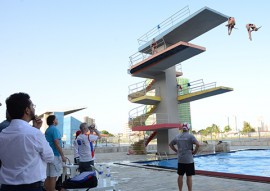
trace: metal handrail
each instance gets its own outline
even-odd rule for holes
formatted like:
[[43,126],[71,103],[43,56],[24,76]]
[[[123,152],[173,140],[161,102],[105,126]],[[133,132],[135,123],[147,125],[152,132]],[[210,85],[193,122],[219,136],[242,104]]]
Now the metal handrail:
[[182,67],[181,63],[180,63],[176,65],[176,71],[178,72],[182,72]]
[[144,117],[144,115],[139,116],[135,117],[134,118],[130,120],[130,124],[132,127],[137,126],[144,126],[148,125],[146,123],[153,125],[157,124],[161,124],[168,123],[170,120],[170,116],[166,113],[154,113],[148,116],[147,117],[147,121]]
[[129,95],[130,94],[141,91],[142,90],[146,89],[148,85],[153,81],[148,79],[143,81],[142,81],[128,86],[129,91]]
[[133,119],[139,116],[147,114],[147,112],[151,110],[154,106],[149,106],[141,105],[143,106],[139,106],[129,111],[129,118],[132,119]]
[[149,41],[149,39],[151,39],[167,29],[174,25],[176,22],[177,21],[187,15],[189,16],[190,14],[189,6],[186,6],[180,10],[162,22],[155,27],[153,28],[145,34],[143,35],[137,40],[139,44],[140,45]]
[[153,84],[152,85],[150,84],[154,81],[152,80],[145,80],[147,81],[137,83],[129,86],[129,90],[128,99],[131,100],[140,97],[147,95],[145,96],[159,96],[160,94],[160,88],[158,87],[153,87],[152,88]]
[[212,83],[205,84],[203,83],[202,85],[196,84],[196,86],[192,85],[183,87],[184,88],[180,89],[179,90],[178,93],[179,91],[178,95],[184,95],[192,93],[206,90],[211,88],[215,88],[216,86],[216,82],[212,82]]
[[[130,56],[129,59],[129,67],[130,67],[150,57],[151,55],[152,57],[152,50],[151,46],[152,45],[148,46],[148,48],[143,51],[145,52],[137,52]],[[163,38],[162,39],[157,41],[157,49],[158,51],[165,50],[166,48],[166,44]]]

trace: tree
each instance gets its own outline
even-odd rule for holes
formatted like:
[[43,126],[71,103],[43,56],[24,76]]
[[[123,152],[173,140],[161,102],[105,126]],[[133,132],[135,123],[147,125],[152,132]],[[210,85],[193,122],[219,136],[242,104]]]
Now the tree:
[[250,125],[251,124],[245,121],[243,123],[243,128],[242,132],[245,133],[255,132],[255,129]]
[[224,132],[228,132],[232,130],[229,125],[228,125],[224,127]]
[[198,131],[198,133],[204,136],[207,136],[208,133],[207,132],[205,129],[202,129]]
[[207,134],[210,134],[211,136],[211,141],[212,139],[212,135],[214,132],[215,136],[216,139],[216,133],[217,135],[220,131],[219,127],[215,124],[211,124],[213,125],[206,128]]
[[103,130],[99,133],[104,134],[110,136],[114,136],[114,135],[105,130]]

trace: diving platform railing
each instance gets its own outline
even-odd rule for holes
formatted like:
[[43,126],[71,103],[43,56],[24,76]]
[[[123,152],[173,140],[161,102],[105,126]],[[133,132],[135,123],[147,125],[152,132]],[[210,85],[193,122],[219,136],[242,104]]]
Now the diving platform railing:
[[184,95],[192,93],[206,90],[212,88],[216,88],[216,82],[209,83],[205,84],[201,78],[200,80],[198,80],[184,84],[178,85],[178,95]]
[[154,125],[159,124],[164,124],[169,123],[170,119],[168,114],[166,113],[153,113],[148,116],[146,120],[144,117],[136,117],[130,118],[129,124],[131,127],[140,126]]
[[138,40],[139,45],[141,45],[151,40],[156,36],[160,34],[162,32],[174,25],[177,21],[186,16],[188,16],[190,15],[190,11],[189,6],[186,6],[180,10],[167,19],[162,22],[155,27],[153,28],[145,34],[141,36]]
[[176,72],[182,72],[182,67],[181,63],[180,63],[176,65]]
[[[136,64],[148,58],[153,55],[152,53],[152,49],[150,45],[144,52],[137,52],[130,56],[129,59],[129,67],[131,67]],[[156,51],[158,52],[162,50],[165,50],[167,47],[165,42],[163,39],[156,41],[157,45]]]

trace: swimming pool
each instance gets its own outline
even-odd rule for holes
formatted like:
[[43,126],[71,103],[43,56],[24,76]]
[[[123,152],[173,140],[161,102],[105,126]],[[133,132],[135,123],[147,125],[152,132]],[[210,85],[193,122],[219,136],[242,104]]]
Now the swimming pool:
[[[254,176],[270,177],[270,164],[269,166],[270,158],[270,150],[244,150],[242,151],[238,151],[226,153],[212,154],[208,155],[196,156],[194,158],[196,171],[206,171],[223,173],[234,174]],[[147,166],[153,166],[162,168],[177,169],[177,159],[167,159],[169,160],[150,161],[138,162]]]

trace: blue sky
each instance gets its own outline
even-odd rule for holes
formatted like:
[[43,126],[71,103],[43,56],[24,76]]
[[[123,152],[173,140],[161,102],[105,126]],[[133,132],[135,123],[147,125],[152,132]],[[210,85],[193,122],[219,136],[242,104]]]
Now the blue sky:
[[[83,111],[78,112],[72,116],[82,120],[85,115],[95,118],[99,128],[114,133],[120,132],[127,121],[129,111],[139,105],[129,103],[127,97],[129,84],[130,85],[144,80],[127,75],[129,56],[137,52],[139,46],[137,42],[138,38],[188,4],[191,14],[206,6],[216,10],[226,15],[235,17],[237,29],[228,37],[225,23],[215,28],[211,31],[193,40],[192,43],[205,47],[207,51],[182,63],[183,77],[188,78],[192,81],[199,79],[203,79],[205,83],[215,82],[221,86],[226,86],[234,88],[233,92],[197,101],[191,103],[192,118],[193,128],[198,130],[215,123],[222,128],[226,125],[229,117],[232,124],[236,115],[238,127],[242,127],[242,122],[247,121],[256,127],[259,119],[269,124],[270,86],[269,71],[269,47],[270,37],[269,20],[266,16],[270,9],[270,4],[269,0],[253,1],[244,1],[222,0],[218,1],[172,0],[163,1],[145,0],[128,1],[124,0],[107,1],[103,0],[96,1],[82,0],[45,0],[0,0],[0,64],[1,68],[0,87],[0,102],[4,103],[5,99],[12,93],[21,91],[29,93],[33,101],[37,106],[36,110],[37,114],[52,110],[62,110],[80,107],[88,107]],[[249,22],[263,27],[257,32],[253,32],[253,41],[249,41],[245,26]],[[0,108],[0,120],[4,120],[5,106]]]

